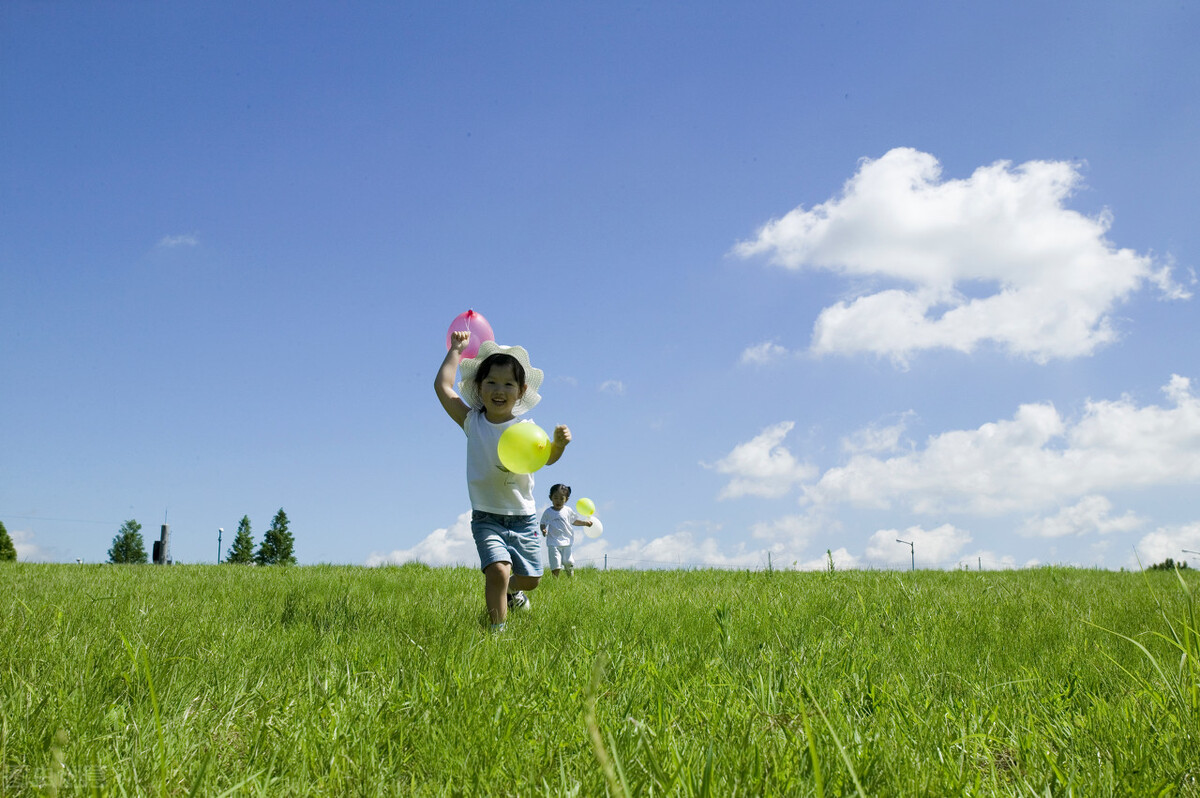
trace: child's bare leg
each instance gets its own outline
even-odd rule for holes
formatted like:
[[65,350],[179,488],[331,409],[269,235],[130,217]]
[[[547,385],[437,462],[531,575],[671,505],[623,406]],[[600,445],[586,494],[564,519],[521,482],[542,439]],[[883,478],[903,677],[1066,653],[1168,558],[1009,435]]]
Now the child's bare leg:
[[510,590],[531,591],[537,587],[541,577],[516,575],[511,576],[508,585]]
[[510,563],[504,562],[491,563],[484,571],[485,577],[485,597],[488,613],[492,624],[505,623],[507,614],[507,594],[510,582],[511,568]]

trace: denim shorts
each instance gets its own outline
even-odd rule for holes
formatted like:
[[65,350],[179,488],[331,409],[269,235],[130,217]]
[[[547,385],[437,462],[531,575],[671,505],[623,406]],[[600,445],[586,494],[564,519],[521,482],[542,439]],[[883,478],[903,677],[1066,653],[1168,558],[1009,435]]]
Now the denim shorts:
[[543,573],[540,559],[540,539],[536,515],[500,515],[482,511],[472,511],[471,529],[480,558],[482,571],[495,562],[511,562],[513,573],[518,575],[540,577]]

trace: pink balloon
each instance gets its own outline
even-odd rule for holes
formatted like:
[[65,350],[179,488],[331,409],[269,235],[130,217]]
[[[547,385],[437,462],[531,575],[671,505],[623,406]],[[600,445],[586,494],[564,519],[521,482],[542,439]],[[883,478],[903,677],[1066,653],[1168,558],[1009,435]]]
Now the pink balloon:
[[485,341],[495,341],[493,331],[488,321],[479,313],[471,309],[459,314],[451,323],[446,336],[446,344],[448,351],[451,345],[452,334],[457,331],[469,331],[470,335],[467,345],[462,354],[463,358],[474,358],[478,353],[481,344]]

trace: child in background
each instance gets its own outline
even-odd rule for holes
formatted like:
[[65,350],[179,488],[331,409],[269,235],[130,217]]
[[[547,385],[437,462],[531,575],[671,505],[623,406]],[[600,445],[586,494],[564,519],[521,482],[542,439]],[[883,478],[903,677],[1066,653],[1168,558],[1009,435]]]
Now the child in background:
[[[471,333],[465,331],[454,331],[447,354],[435,377],[435,391],[443,408],[467,436],[467,482],[473,511],[471,527],[485,577],[485,599],[493,633],[504,631],[508,609],[527,610],[531,604],[524,592],[536,589],[542,573],[532,475],[509,472],[500,462],[496,448],[501,434],[541,400],[537,390],[543,379],[542,371],[531,367],[527,352],[520,346],[505,347],[485,340],[475,358],[461,360]],[[565,424],[555,427],[548,464],[558,462],[572,436]],[[455,371],[462,371],[457,393],[454,383]]]
[[550,488],[550,499],[553,505],[544,511],[541,520],[541,532],[546,538],[550,568],[556,578],[565,567],[568,578],[572,576],[575,563],[572,554],[574,538],[573,526],[592,526],[592,521],[579,516],[574,509],[565,506],[571,494],[571,487],[561,484],[556,484]]

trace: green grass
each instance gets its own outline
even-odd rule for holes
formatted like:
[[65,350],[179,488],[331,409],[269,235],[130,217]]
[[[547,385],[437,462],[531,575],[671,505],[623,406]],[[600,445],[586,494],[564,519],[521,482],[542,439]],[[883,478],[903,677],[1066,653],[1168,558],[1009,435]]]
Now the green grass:
[[547,579],[533,595],[533,612],[509,618],[509,633],[493,639],[483,631],[482,575],[471,569],[317,567],[266,569],[231,566],[125,567],[15,564],[0,569],[0,794],[207,795],[782,795],[1200,795],[1200,663],[1193,598],[1196,575],[1048,569],[1006,572],[643,572],[580,570],[572,581]]

